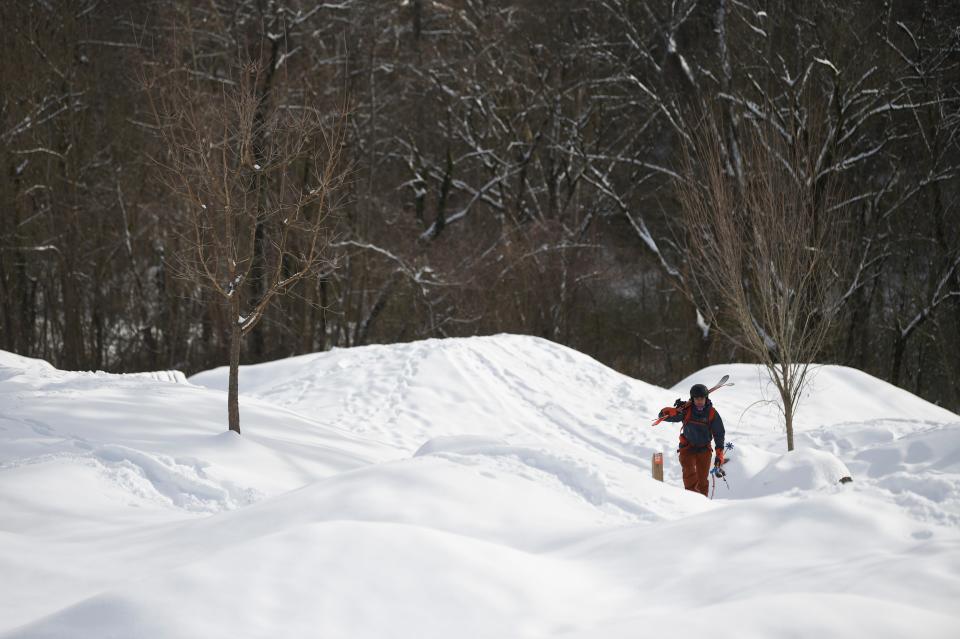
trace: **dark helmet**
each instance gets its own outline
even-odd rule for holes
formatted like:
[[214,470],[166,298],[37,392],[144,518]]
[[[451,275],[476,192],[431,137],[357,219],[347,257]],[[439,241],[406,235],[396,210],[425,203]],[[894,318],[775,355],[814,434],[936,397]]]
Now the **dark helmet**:
[[702,384],[696,384],[691,387],[690,391],[690,395],[691,399],[699,397],[707,398],[709,394],[708,390],[706,386]]

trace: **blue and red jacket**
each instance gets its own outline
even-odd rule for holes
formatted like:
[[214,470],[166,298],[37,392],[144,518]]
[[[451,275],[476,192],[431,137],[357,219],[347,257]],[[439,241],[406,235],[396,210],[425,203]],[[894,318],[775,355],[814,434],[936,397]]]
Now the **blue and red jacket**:
[[[683,422],[680,439],[680,448],[690,447],[691,452],[702,452],[710,450],[710,442],[712,438],[717,449],[723,450],[725,431],[723,423],[719,414],[713,407],[712,401],[708,399],[702,409],[698,409],[692,402],[686,409],[664,418],[664,421],[675,422]],[[663,410],[661,414],[675,409],[671,407]]]

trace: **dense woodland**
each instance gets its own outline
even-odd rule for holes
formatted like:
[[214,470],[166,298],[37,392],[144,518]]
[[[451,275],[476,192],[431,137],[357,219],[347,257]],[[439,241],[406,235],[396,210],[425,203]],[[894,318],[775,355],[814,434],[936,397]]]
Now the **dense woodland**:
[[[627,374],[665,386],[710,363],[751,359],[720,331],[702,305],[724,303],[702,291],[689,242],[718,242],[709,228],[690,228],[679,211],[678,182],[698,179],[691,165],[706,114],[719,123],[725,172],[746,185],[762,169],[737,152],[748,131],[762,130],[780,145],[809,148],[808,171],[796,179],[815,192],[828,182],[842,197],[822,201],[819,212],[837,228],[834,245],[848,258],[837,272],[821,362],[855,366],[960,411],[960,4],[954,0],[343,0],[320,2],[309,0],[22,0],[0,5],[0,349],[49,360],[60,368],[129,371],[176,368],[188,373],[226,364],[239,307],[223,302],[249,299],[256,320],[241,343],[243,364],[359,344],[508,332],[537,335],[574,347]],[[236,152],[232,185],[250,205],[249,247],[239,255],[250,274],[230,279],[194,254],[216,243],[219,226],[196,215],[213,201],[196,189],[191,159],[229,146]],[[284,235],[288,209],[325,228],[322,257]],[[249,140],[227,135],[247,127]],[[295,259],[277,247],[299,249]]]

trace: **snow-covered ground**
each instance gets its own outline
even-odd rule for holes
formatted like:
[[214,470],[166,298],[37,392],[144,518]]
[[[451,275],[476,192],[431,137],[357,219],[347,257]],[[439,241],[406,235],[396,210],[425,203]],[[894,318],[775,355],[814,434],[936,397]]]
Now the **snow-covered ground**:
[[[219,369],[186,379],[174,373],[119,375],[59,371],[41,361],[0,353],[0,637],[282,638],[673,637],[734,633],[736,637],[956,637],[960,615],[960,417],[854,369],[821,367],[797,417],[797,450],[787,455],[781,423],[758,367],[738,364],[711,367],[667,390],[618,374],[579,352],[533,337],[502,335],[339,350],[241,368],[241,437],[224,431],[226,371]],[[735,449],[713,500],[682,490],[675,452],[677,424],[649,425],[653,416],[696,382],[711,384],[725,372],[737,384],[713,395]],[[665,452],[665,483],[651,479],[651,455]]]

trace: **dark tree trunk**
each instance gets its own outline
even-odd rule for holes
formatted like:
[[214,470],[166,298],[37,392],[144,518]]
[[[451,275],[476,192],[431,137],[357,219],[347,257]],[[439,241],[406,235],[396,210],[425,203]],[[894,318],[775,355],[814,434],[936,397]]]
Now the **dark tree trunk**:
[[889,379],[893,385],[899,385],[903,357],[907,340],[901,333],[897,338],[894,344],[894,349]]
[[781,397],[783,404],[787,441],[787,446],[788,452],[794,450],[794,431],[793,427],[794,407],[792,400],[787,393],[782,393]]
[[231,300],[228,319],[230,331],[228,397],[228,422],[230,430],[240,434],[239,400],[238,386],[241,337],[241,328],[239,319],[239,301],[235,295]]
[[328,281],[324,279],[320,281],[320,328],[319,326],[320,339],[319,350],[324,351],[328,349],[328,340],[327,335],[328,331],[327,320],[327,310],[329,302],[328,297]]
[[63,297],[63,357],[62,364],[66,369],[75,370],[82,368],[84,364],[82,318],[83,310],[76,280],[71,274],[72,268],[66,261],[61,261],[61,285]]

